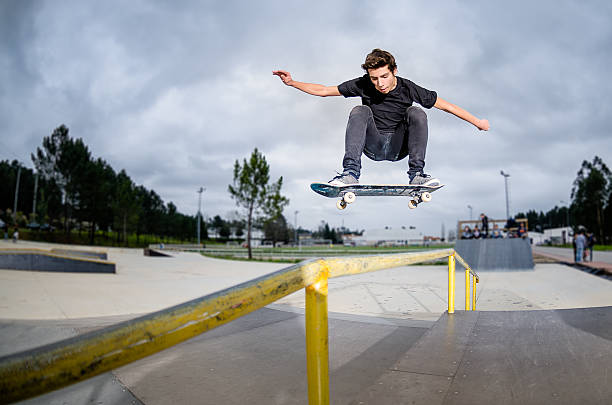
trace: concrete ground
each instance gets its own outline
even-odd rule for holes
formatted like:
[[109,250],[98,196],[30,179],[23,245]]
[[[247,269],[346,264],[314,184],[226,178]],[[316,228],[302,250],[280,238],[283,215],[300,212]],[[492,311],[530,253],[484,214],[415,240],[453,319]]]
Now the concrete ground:
[[[295,403],[305,403],[305,385],[303,320],[304,292],[300,291],[246,317],[158,354],[90,380],[25,403],[84,403],[95,400],[101,403],[195,403],[241,403]],[[117,263],[117,274],[66,274],[0,270],[0,355],[13,353],[186,301],[283,268],[286,264],[238,262],[207,258],[195,253],[177,253],[169,258],[144,256],[141,249],[107,249],[110,261]],[[330,334],[332,385],[338,403],[351,403],[351,387],[362,386],[377,380],[391,361],[404,352],[437,320],[447,307],[447,266],[409,266],[361,275],[332,279],[329,283]],[[564,265],[537,263],[534,271],[516,272],[480,272],[477,309],[482,311],[578,308],[612,305],[612,282]],[[464,273],[457,271],[456,309],[464,308]],[[23,247],[49,248],[50,245],[20,242]],[[13,243],[0,242],[0,247],[14,247]],[[278,381],[274,389],[269,388],[270,381]],[[268,390],[256,388],[263,384]]]
[[[533,248],[534,252],[550,253],[551,254],[567,258],[569,261],[574,259],[573,249],[565,248],[552,247],[542,246],[537,246]],[[593,262],[600,262],[612,264],[612,251],[593,251]]]
[[[123,249],[107,248],[109,260],[117,264],[117,274],[93,274],[53,273],[4,270],[0,271],[0,319],[71,319],[116,316],[135,316],[169,307],[284,268],[288,264],[232,261],[204,257],[196,253],[173,253],[173,257],[145,257],[141,249]],[[339,278],[330,280],[329,310],[333,312],[429,321],[435,320],[447,309],[447,266],[408,266],[361,275]],[[553,264],[537,264],[534,271],[512,272],[481,272],[477,292],[477,310],[556,309],[612,305],[612,283],[566,266]],[[273,304],[273,308],[294,310],[304,307],[304,291],[299,291]],[[464,309],[464,276],[458,265],[455,308]],[[44,248],[50,245],[20,242],[18,246]],[[0,241],[0,248],[16,246],[11,243]]]

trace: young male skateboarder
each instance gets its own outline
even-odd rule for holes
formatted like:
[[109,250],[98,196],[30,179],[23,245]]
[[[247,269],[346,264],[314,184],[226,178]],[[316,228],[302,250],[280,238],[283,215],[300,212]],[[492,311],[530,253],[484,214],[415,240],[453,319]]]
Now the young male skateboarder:
[[452,114],[474,125],[480,130],[489,130],[489,122],[485,119],[479,119],[463,109],[440,98],[435,91],[431,91],[419,86],[407,79],[397,76],[397,67],[394,57],[388,52],[375,48],[367,57],[362,67],[367,72],[361,77],[347,81],[337,86],[330,86],[294,81],[289,72],[281,70],[273,71],[273,75],[278,75],[284,84],[298,89],[309,94],[323,97],[330,96],[361,97],[363,105],[353,108],[349,116],[345,138],[345,154],[343,160],[343,172],[328,182],[333,185],[357,184],[360,176],[362,154],[376,161],[398,161],[408,156],[409,184],[432,185],[440,181],[424,173],[426,147],[428,139],[427,117],[423,109],[413,105],[414,101],[427,109],[434,107]]

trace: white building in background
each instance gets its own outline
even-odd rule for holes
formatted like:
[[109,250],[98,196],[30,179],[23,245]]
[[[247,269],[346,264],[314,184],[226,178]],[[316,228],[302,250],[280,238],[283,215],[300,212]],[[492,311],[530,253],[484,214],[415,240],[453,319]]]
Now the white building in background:
[[362,245],[401,245],[422,244],[424,239],[424,235],[416,229],[408,227],[387,227],[383,228],[366,229],[361,236],[353,235],[349,238],[345,238],[345,244]]
[[556,228],[544,230],[542,233],[536,232],[528,232],[529,238],[531,238],[534,245],[543,244],[551,244],[553,245],[568,244],[572,243],[573,231],[571,227],[564,227],[560,228]]

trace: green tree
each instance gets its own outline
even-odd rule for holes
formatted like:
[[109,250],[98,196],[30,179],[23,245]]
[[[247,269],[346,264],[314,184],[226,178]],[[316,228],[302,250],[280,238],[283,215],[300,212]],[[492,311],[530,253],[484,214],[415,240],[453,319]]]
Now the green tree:
[[37,148],[36,154],[31,156],[38,173],[46,179],[55,183],[62,192],[64,211],[64,231],[69,234],[73,209],[79,209],[79,194],[84,194],[82,177],[91,162],[91,154],[82,139],[73,140],[69,135],[69,131],[66,126],[62,125],[53,131],[50,137],[43,138],[43,149]]
[[113,186],[115,183],[116,175],[113,169],[103,160],[99,158],[89,164],[79,177],[79,220],[88,222],[89,226],[89,236],[90,244],[94,244],[94,237],[97,227],[100,226],[104,229],[108,227],[112,222],[112,208]]
[[287,242],[292,237],[289,229],[287,223],[286,219],[282,214],[274,218],[271,218],[265,221],[263,227],[265,238],[272,241],[275,248],[277,242]]
[[573,184],[571,195],[572,200],[571,211],[576,221],[576,225],[583,225],[590,230],[602,241],[605,239],[604,224],[606,221],[605,215],[606,211],[606,206],[609,202],[612,179],[612,174],[601,158],[595,155],[593,162],[583,161],[582,165]]
[[248,255],[249,259],[252,259],[251,237],[254,220],[259,214],[265,214],[268,219],[275,218],[281,215],[283,209],[289,202],[288,198],[283,197],[280,193],[282,186],[282,176],[275,182],[269,185],[270,177],[269,172],[270,168],[263,154],[255,148],[248,161],[244,158],[242,166],[237,159],[234,166],[234,174],[233,185],[228,185],[228,190],[238,206],[244,209],[247,220],[247,235]]
[[[114,201],[112,205],[114,216],[115,230],[121,229],[122,239],[123,243],[127,246],[128,241],[127,237],[128,229],[137,224],[138,220],[138,215],[141,209],[135,190],[135,186],[132,180],[123,169],[116,177]],[[119,240],[119,231],[117,234]]]

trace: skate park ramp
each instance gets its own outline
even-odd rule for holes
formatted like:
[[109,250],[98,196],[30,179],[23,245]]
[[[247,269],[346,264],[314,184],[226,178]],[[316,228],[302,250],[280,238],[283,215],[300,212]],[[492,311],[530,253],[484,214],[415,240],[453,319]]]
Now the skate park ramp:
[[533,257],[530,243],[528,239],[512,238],[514,239],[487,239],[465,240],[457,240],[455,247],[456,251],[471,265],[472,269],[479,271],[518,271],[533,270],[534,266]]
[[51,250],[33,249],[0,249],[0,269],[9,270],[41,271],[50,272],[102,273],[116,273],[116,267],[115,263],[95,258],[86,257],[85,254],[66,253],[59,253]]
[[96,251],[79,250],[69,249],[62,249],[55,248],[51,249],[52,254],[53,253],[64,256],[73,256],[80,257],[97,259],[102,260],[108,260],[108,256],[106,252]]
[[[330,313],[330,395],[332,403],[345,404],[501,404],[605,404],[612,398],[612,385],[609,380],[612,369],[612,306],[582,309],[519,311],[486,311],[446,313],[436,322],[417,324],[402,320]],[[304,314],[262,308],[231,323],[194,338],[188,342],[91,379],[31,400],[28,404],[65,403],[80,403],[76,398],[103,401],[124,391],[133,394],[132,403],[162,404],[167,403],[204,403],[307,404],[306,368],[304,354]],[[72,332],[50,330],[51,325],[28,322],[14,322],[11,336],[29,335]],[[65,321],[64,328],[84,330],[77,320]]]
[[156,249],[150,248],[144,248],[144,251],[143,249],[144,256],[157,257],[173,257],[169,254],[167,254]]

